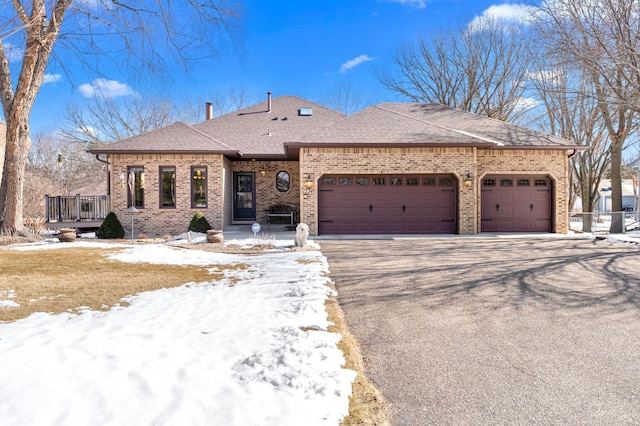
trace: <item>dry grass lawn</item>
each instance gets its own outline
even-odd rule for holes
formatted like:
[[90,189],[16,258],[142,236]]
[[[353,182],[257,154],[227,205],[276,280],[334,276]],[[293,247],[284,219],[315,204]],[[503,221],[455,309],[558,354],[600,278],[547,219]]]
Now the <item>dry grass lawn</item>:
[[[16,297],[11,299],[21,307],[0,309],[0,321],[12,321],[26,317],[35,312],[59,313],[74,312],[80,307],[87,307],[93,310],[107,310],[116,305],[126,305],[121,298],[141,292],[173,287],[189,282],[203,282],[223,278],[225,268],[234,269],[247,268],[244,264],[218,265],[214,274],[204,267],[128,263],[108,259],[107,255],[124,249],[120,248],[62,248],[53,250],[16,251],[8,249],[0,244],[0,294],[11,291]],[[357,376],[353,384],[353,394],[350,400],[350,414],[342,422],[343,426],[364,425],[389,425],[387,405],[379,391],[365,378],[362,357],[357,343],[347,328],[342,311],[335,297],[330,297],[326,303],[329,320],[335,324],[329,331],[341,333],[342,337],[339,347],[345,354],[346,368],[356,371]],[[195,249],[211,249],[211,245],[197,245]]]
[[[0,321],[11,321],[25,317],[35,312],[61,313],[85,306],[95,310],[107,310],[117,304],[124,305],[121,299],[126,296],[148,291],[178,286],[185,283],[210,281],[216,277],[203,267],[126,263],[108,259],[106,255],[123,249],[64,248],[52,250],[17,251],[0,248],[0,292],[13,291],[16,297],[11,300],[21,305],[17,308],[0,309]],[[224,274],[220,265],[216,274]]]

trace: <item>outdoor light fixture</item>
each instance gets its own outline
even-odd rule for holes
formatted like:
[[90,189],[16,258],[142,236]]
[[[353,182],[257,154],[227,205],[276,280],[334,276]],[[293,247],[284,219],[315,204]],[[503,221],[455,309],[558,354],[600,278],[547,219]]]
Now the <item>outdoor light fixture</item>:
[[467,173],[466,177],[464,178],[464,182],[465,186],[470,187],[473,181],[472,177],[471,177],[470,173]]
[[311,194],[313,191],[314,182],[313,181],[310,174],[305,174],[304,177],[304,194]]
[[131,240],[133,244],[134,236],[134,215],[140,211],[133,205],[127,209],[127,213],[128,211],[131,215]]

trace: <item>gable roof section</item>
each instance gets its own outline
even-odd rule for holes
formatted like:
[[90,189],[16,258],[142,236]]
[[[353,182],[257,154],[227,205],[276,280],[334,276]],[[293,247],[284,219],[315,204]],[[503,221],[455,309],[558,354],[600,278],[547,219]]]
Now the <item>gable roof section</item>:
[[[244,155],[251,156],[285,156],[284,143],[291,141],[300,140],[306,135],[325,127],[338,120],[344,118],[344,114],[295,96],[283,96],[272,99],[270,113],[268,109],[268,101],[194,125],[195,128],[207,134],[212,135],[230,145],[240,147]],[[312,116],[299,116],[299,110],[306,107],[312,109]]]
[[177,122],[169,126],[115,142],[102,145],[88,151],[95,154],[132,153],[202,153],[241,154],[240,150],[230,146],[206,134],[183,122]]

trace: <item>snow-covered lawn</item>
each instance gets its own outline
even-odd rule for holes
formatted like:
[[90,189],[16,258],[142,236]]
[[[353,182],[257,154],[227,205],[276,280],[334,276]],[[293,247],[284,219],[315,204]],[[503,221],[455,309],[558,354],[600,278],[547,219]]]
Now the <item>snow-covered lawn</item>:
[[[176,248],[166,244],[151,245],[134,245],[113,256],[120,261],[166,263],[187,265],[242,264],[248,267],[227,270],[225,279],[217,282],[187,283],[179,287],[138,294],[130,298],[130,306],[105,312],[85,311],[78,315],[68,314],[54,315],[39,313],[13,323],[0,323],[0,425],[336,425],[348,413],[348,398],[355,372],[342,368],[343,354],[335,345],[341,336],[329,332],[324,303],[331,290],[326,286],[328,266],[320,251],[274,251],[255,256],[227,254]],[[21,246],[20,249],[48,249],[100,243],[81,241],[75,243],[52,243]],[[0,310],[12,307],[12,293],[0,294]],[[277,241],[278,246],[292,245],[293,241]]]

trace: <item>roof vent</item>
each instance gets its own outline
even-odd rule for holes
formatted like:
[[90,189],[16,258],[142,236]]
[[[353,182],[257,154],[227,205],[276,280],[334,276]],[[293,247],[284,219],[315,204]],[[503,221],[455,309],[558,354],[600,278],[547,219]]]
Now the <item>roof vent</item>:
[[312,108],[310,107],[303,107],[299,109],[299,116],[312,116]]

